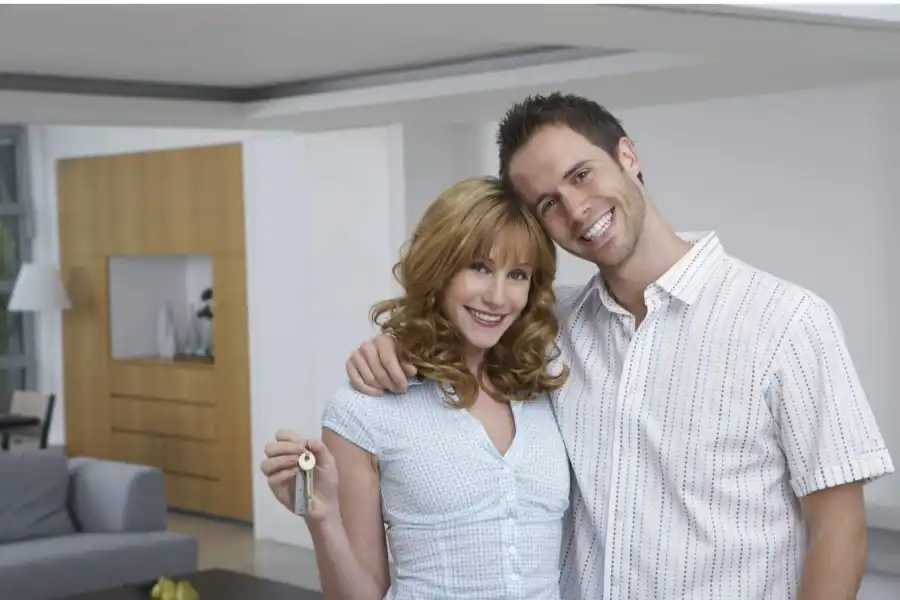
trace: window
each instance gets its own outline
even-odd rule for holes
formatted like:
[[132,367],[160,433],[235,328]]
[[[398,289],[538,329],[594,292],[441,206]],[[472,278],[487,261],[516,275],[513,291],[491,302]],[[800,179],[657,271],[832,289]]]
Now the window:
[[28,229],[31,216],[31,205],[26,165],[27,157],[25,131],[24,127],[0,126],[0,411],[7,411],[9,399],[13,390],[34,387],[36,382],[34,344],[34,328],[32,315],[28,313],[7,312],[6,308],[21,264],[31,259],[31,241]]

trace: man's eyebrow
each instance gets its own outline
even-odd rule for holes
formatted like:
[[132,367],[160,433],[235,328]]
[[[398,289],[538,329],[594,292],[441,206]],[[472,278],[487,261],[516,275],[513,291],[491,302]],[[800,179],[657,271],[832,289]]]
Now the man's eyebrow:
[[[590,160],[586,159],[577,162],[563,174],[562,179],[564,180],[568,179],[579,170],[588,164]],[[539,206],[545,201],[551,198],[558,197],[558,193],[546,193],[539,196],[535,204],[536,208]]]
[[578,162],[569,169],[563,174],[563,179],[568,179],[576,172],[588,164],[589,160],[583,160]]

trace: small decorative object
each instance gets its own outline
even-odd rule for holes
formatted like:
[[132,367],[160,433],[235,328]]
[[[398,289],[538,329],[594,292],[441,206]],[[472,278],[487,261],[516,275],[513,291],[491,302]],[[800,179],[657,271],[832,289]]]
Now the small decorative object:
[[197,313],[197,317],[211,320],[213,319],[213,292],[212,288],[206,288],[201,294],[202,308]]
[[183,345],[181,353],[187,356],[196,356],[202,354],[202,346],[200,336],[200,332],[199,319],[197,315],[198,310],[195,304],[190,303],[182,343]]
[[184,580],[176,582],[172,579],[165,577],[160,577],[151,590],[150,597],[153,600],[199,600],[199,594],[188,581]]
[[175,356],[176,350],[176,345],[174,319],[170,306],[168,304],[159,310],[157,317],[156,330],[156,336],[157,350],[159,355],[164,358],[171,359]]
[[213,292],[212,288],[206,288],[201,294],[201,308],[196,312],[196,316],[200,319],[201,331],[199,348],[201,349],[200,354],[209,358],[213,358],[212,330],[213,310],[214,306],[213,299]]

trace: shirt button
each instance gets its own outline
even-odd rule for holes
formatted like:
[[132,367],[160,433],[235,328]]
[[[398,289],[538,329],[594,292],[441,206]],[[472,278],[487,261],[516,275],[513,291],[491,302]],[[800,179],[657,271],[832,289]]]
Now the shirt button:
[[509,546],[508,550],[511,555],[516,555],[517,551],[516,547],[514,546]]
[[510,576],[510,580],[513,582],[517,582],[519,579],[519,575],[515,573],[512,573]]

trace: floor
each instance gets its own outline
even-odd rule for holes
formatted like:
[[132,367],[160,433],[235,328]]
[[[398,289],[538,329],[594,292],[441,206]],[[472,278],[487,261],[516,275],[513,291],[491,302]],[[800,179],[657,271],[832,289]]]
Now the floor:
[[169,528],[174,531],[182,532],[196,537],[199,542],[199,569],[223,568],[255,575],[312,589],[321,590],[313,551],[300,547],[254,539],[251,526],[179,513],[169,513]]

